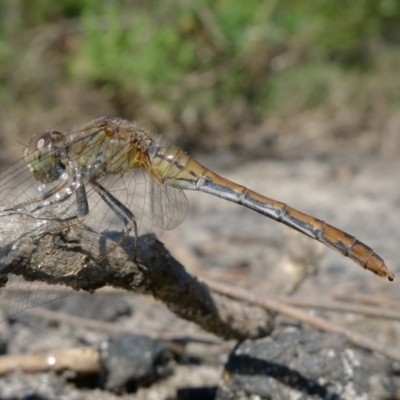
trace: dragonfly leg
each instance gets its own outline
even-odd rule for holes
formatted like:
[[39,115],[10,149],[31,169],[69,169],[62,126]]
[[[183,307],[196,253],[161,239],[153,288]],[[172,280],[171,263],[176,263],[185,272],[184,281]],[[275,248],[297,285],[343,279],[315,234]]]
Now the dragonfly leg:
[[135,236],[135,240],[134,261],[137,262],[138,256],[138,248],[137,244],[138,236],[138,232],[137,221],[135,215],[121,202],[117,199],[108,191],[94,179],[89,183],[91,183],[94,189],[99,195],[106,204],[110,207],[117,217],[121,219],[124,223],[126,228],[117,243],[112,246],[97,262],[101,262],[105,258],[117,248],[129,234],[133,229]]

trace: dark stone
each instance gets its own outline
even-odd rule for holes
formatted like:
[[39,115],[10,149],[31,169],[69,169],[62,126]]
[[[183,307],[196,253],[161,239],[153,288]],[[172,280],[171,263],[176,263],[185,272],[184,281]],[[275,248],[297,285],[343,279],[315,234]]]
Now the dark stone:
[[106,369],[104,386],[108,390],[118,392],[122,389],[129,391],[134,391],[141,386],[147,386],[159,379],[168,375],[172,372],[172,367],[173,363],[172,354],[162,343],[149,337],[140,335],[121,335],[113,338],[101,345],[101,354],[103,366]]
[[365,398],[369,390],[368,375],[358,359],[356,350],[350,348],[345,337],[340,334],[315,332],[291,328],[276,332],[270,337],[252,341],[246,340],[239,344],[229,358],[224,370],[224,381],[218,391],[217,400],[239,399],[244,400],[251,399],[257,396],[262,399],[286,400],[291,399],[327,399],[332,400]]

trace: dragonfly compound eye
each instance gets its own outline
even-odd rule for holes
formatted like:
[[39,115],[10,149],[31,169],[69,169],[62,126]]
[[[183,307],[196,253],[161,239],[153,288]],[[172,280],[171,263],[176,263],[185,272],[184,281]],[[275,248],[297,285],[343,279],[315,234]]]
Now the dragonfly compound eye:
[[59,132],[53,131],[51,132],[45,132],[34,135],[24,153],[24,159],[32,173],[39,182],[46,183],[53,182],[60,178],[65,169],[65,166],[62,162],[61,155],[66,152],[65,144],[66,141],[64,135]]

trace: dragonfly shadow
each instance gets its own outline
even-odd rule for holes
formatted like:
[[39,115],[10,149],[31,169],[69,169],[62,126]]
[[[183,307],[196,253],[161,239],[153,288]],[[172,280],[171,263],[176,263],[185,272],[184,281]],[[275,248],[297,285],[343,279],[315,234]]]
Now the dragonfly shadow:
[[120,231],[107,230],[101,233],[98,233],[91,231],[93,235],[97,237],[98,245],[98,252],[100,256],[100,263],[102,264],[111,262],[107,256],[116,250],[117,253],[123,250],[129,260],[135,263],[140,261],[140,255],[147,250],[150,246],[156,242],[157,238],[155,234],[150,233],[139,236],[137,239],[133,236],[128,236],[124,238]]
[[253,392],[257,393],[262,396],[267,396],[271,395],[270,389],[276,391],[276,386],[270,382],[271,379],[281,383],[285,387],[307,396],[311,396],[314,398],[340,400],[344,398],[322,385],[315,379],[308,378],[296,370],[284,364],[269,361],[246,355],[236,355],[227,362],[226,371],[237,380],[240,387],[251,375],[251,379],[248,381],[247,386]]

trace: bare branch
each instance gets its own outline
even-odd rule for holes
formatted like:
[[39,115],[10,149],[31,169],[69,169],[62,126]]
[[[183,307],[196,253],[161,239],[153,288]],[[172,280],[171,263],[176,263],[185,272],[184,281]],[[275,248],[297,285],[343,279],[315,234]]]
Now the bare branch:
[[[102,237],[97,235],[99,247],[93,252],[93,238],[95,234],[82,224],[66,231],[38,236],[41,229],[41,222],[20,214],[0,216],[0,278],[0,287],[6,284],[6,274],[10,273],[24,277],[27,281],[43,281],[49,284],[60,284],[69,286],[75,290],[82,290],[93,292],[103,286],[111,286],[134,292],[151,294],[164,303],[177,315],[185,319],[196,323],[206,330],[224,338],[236,339],[265,337],[272,329],[272,315],[261,307],[247,304],[212,292],[207,285],[188,274],[182,265],[173,258],[160,241],[156,241],[151,235],[140,237],[138,241],[138,254],[140,262],[136,264],[133,259],[135,240],[129,237],[124,241],[123,248],[119,247],[103,261],[97,263],[101,253],[100,245]],[[90,243],[90,247],[84,244]]]

